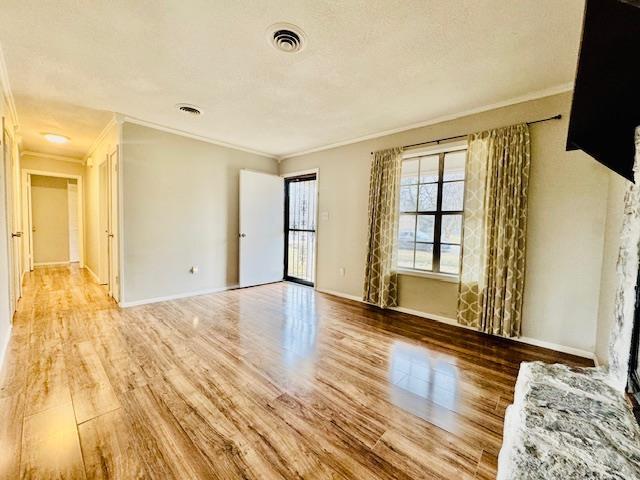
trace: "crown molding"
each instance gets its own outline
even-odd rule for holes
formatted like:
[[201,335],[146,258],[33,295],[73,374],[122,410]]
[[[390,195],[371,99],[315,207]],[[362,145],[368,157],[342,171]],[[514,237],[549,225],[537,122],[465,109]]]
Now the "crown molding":
[[20,155],[21,157],[26,156],[61,161],[80,164],[83,165],[84,161],[82,158],[72,157],[61,155],[49,154],[40,152],[25,150],[27,151],[22,151]]
[[83,162],[90,166],[89,158],[91,157],[100,144],[106,137],[111,129],[112,128],[117,125],[117,115],[113,113],[112,117],[99,134],[93,142],[84,157]]
[[412,124],[397,128],[383,131],[356,138],[309,149],[276,157],[279,163],[283,160],[330,149],[386,136],[453,120],[471,115],[501,108],[516,104],[564,93],[573,90],[573,82],[569,82],[533,92],[506,100],[463,111],[448,115],[438,117],[418,123]]
[[212,144],[219,146],[269,158],[277,160],[277,155],[270,154],[265,152],[252,149],[221,141],[208,137],[161,125],[129,116],[125,115],[121,117],[122,123],[127,122],[173,134]]
[[0,45],[0,86],[3,95],[6,100],[8,106],[9,112],[15,126],[19,126],[19,121],[14,99],[10,85],[9,77],[5,59],[1,43]]

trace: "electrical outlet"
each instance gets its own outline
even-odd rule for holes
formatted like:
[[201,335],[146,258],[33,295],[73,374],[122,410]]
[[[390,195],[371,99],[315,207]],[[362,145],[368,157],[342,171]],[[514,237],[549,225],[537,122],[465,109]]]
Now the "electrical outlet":
[[196,274],[198,273],[199,269],[200,268],[196,265],[190,268],[190,273],[195,275]]
[[322,211],[320,214],[320,219],[324,221],[328,221],[329,219],[329,212],[327,211]]

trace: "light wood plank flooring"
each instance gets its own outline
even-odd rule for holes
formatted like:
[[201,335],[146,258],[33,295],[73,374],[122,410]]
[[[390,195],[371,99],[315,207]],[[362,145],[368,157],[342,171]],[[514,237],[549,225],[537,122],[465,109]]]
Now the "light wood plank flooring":
[[0,478],[128,479],[143,478],[171,479],[300,478],[326,479],[494,478],[505,408],[511,401],[519,362],[537,359],[585,365],[590,361],[483,335],[400,313],[384,313],[359,303],[317,293],[306,287],[282,283],[120,310],[90,278],[87,272],[73,267],[41,268],[28,275],[0,381]]

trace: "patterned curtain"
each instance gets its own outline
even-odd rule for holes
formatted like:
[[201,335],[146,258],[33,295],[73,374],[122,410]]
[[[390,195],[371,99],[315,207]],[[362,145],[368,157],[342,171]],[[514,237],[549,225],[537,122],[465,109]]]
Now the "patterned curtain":
[[368,215],[368,245],[363,300],[383,308],[397,306],[396,242],[397,231],[398,192],[401,170],[401,147],[375,152],[371,170],[370,181]]
[[465,194],[462,266],[458,297],[457,321],[461,324],[473,327],[485,333],[508,337],[520,336],[525,269],[525,245],[527,214],[527,195],[530,160],[530,143],[529,130],[526,123],[469,135]]

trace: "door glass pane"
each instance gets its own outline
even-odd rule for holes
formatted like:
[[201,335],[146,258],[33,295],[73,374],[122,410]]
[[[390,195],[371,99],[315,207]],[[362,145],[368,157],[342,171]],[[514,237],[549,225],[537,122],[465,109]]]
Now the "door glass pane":
[[437,184],[427,184],[425,185],[420,185],[420,193],[418,205],[418,211],[435,211],[437,204]]
[[458,274],[460,270],[460,255],[461,247],[458,245],[453,245],[441,244],[440,271],[446,273]]
[[439,155],[431,155],[431,156],[420,157],[420,183],[426,183],[437,182],[439,177]]
[[289,192],[289,228],[294,229],[315,230],[316,208],[316,180],[304,180],[306,181],[291,182],[288,184]]
[[442,220],[441,241],[447,243],[454,243],[459,244],[461,243],[462,227],[462,214],[457,214],[455,215],[443,215]]
[[463,180],[465,177],[466,149],[461,151],[450,152],[445,154],[444,163],[444,175],[443,177],[444,181],[457,180]]
[[403,211],[415,212],[417,204],[417,186],[402,186],[400,192],[400,210]]
[[416,235],[416,240],[422,242],[433,242],[434,234],[434,230],[435,220],[434,216],[430,215],[418,215],[418,221]]
[[313,282],[314,272],[314,258],[315,232],[290,231],[288,235],[287,262],[287,275],[299,279],[309,282]]
[[402,162],[401,185],[410,185],[418,183],[419,171],[418,173],[419,165],[419,159],[412,159],[410,160],[405,160]]
[[416,246],[415,269],[432,270],[433,266],[433,244],[427,243],[417,243]]
[[459,211],[463,210],[464,186],[464,182],[458,182],[444,183],[443,186],[442,211]]

